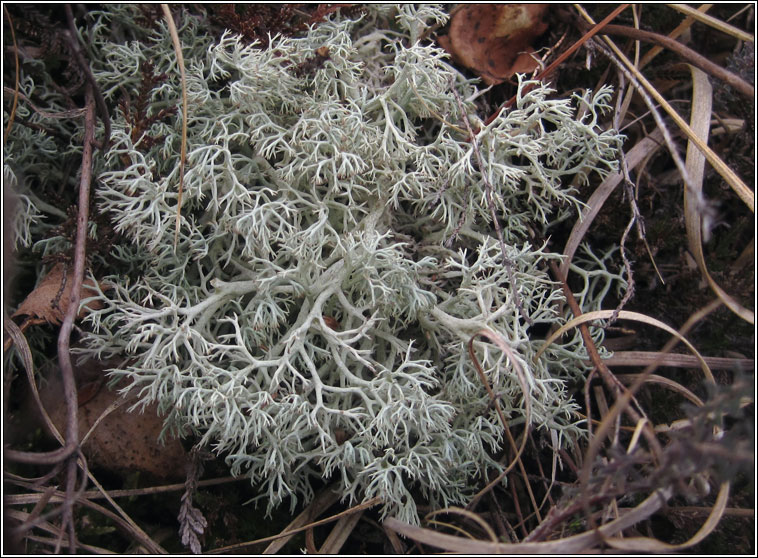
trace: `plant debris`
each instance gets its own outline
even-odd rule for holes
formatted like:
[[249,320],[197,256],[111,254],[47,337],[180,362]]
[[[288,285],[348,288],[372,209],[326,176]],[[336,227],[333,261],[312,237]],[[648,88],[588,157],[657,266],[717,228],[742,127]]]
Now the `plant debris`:
[[[48,323],[57,325],[61,323],[69,304],[73,280],[73,266],[60,262],[53,267],[35,289],[25,299],[13,315],[15,317],[26,315]],[[87,279],[82,287],[81,300],[99,295],[93,279]],[[93,299],[81,308],[78,317],[82,318],[90,311],[102,309],[102,302]]]
[[547,8],[547,4],[505,4],[503,5],[465,5],[453,14],[448,35],[439,38],[440,45],[448,51],[457,63],[461,64],[479,75],[488,86],[501,83],[517,73],[531,73],[540,66],[531,44],[547,30],[547,24],[542,20]]

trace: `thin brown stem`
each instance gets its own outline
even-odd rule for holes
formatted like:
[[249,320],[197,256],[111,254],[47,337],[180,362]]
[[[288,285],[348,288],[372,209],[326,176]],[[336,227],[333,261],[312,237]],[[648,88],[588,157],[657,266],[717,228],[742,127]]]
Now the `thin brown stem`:
[[699,68],[705,72],[723,81],[748,98],[753,99],[755,95],[754,87],[735,74],[712,62],[700,54],[679,42],[666,36],[656,33],[625,26],[609,24],[603,28],[603,34],[623,36],[637,40],[653,43],[675,52],[687,62]]
[[[504,470],[473,497],[466,508],[470,510],[475,508],[482,496],[491,490],[518,464],[524,478],[527,490],[538,518],[541,519],[536,501],[527,477],[521,457],[525,449],[529,433],[531,421],[531,395],[529,391],[524,372],[512,352],[499,336],[493,334],[485,329],[483,329],[469,339],[468,346],[469,355],[486,390],[497,412],[506,435],[512,448],[515,452],[515,456],[508,467]],[[480,335],[487,337],[497,345],[510,359],[523,390],[526,414],[525,428],[521,444],[517,447],[516,442],[511,433],[497,397],[489,383],[474,350],[473,345],[475,338]]]
[[533,322],[529,317],[524,310],[521,298],[518,292],[513,269],[514,265],[513,262],[507,255],[502,229],[495,208],[493,198],[493,188],[488,179],[486,169],[476,138],[461,99],[456,90],[453,87],[451,90],[456,99],[460,112],[469,135],[474,155],[476,159],[478,168],[485,186],[485,193],[489,211],[496,233],[501,250],[504,265],[507,272],[514,303],[521,315],[528,324],[532,326]]
[[[58,338],[58,357],[62,375],[64,395],[67,405],[66,445],[79,445],[78,420],[78,399],[70,353],[70,338],[74,323],[78,313],[86,262],[86,244],[88,233],[90,188],[92,175],[95,134],[96,104],[93,85],[87,85],[85,94],[87,111],[85,115],[85,128],[79,192],[73,280],[69,303]],[[77,473],[76,458],[71,457],[68,468],[67,497],[63,510],[63,525],[70,524],[70,544],[73,552],[75,543],[72,512],[74,501],[67,498],[74,492]]]
[[74,268],[70,298],[59,333],[57,346],[59,364],[62,380],[63,397],[66,403],[66,433],[64,447],[51,452],[35,453],[5,450],[5,457],[14,461],[36,464],[56,464],[68,458],[67,470],[66,495],[62,509],[62,528],[69,531],[69,546],[73,553],[76,544],[73,527],[73,506],[75,502],[77,471],[77,457],[79,446],[78,415],[78,398],[70,352],[70,338],[74,323],[78,313],[86,263],[86,244],[88,232],[90,187],[92,178],[93,156],[95,138],[96,102],[93,87],[87,83],[85,90],[86,107],[84,127],[84,140],[79,191],[77,223],[77,232],[74,251]]
[[[608,368],[600,356],[586,324],[580,324],[580,332],[589,356],[593,364],[599,372],[602,379],[606,385],[612,392],[617,400],[614,409],[619,407],[636,423],[643,417],[631,405],[632,400],[641,409],[634,396],[639,387],[638,383],[627,389]],[[605,436],[609,427],[604,422],[592,441],[580,477],[580,483],[586,486],[594,455],[600,442]],[[577,317],[581,316],[582,312],[568,285],[561,275],[557,265],[552,261],[550,265],[556,279],[561,283],[564,294],[573,314]],[[643,429],[643,433],[651,448],[654,459],[662,453],[662,448],[648,421]],[[585,508],[589,512],[589,505],[585,494],[584,500]],[[588,519],[593,522],[591,515],[588,512]]]
[[102,149],[106,149],[110,141],[111,130],[110,115],[106,104],[90,66],[81,50],[77,35],[77,31],[70,4],[66,4],[65,7],[69,28],[68,35],[71,51],[77,63],[81,69],[91,89],[95,104],[103,122],[105,134],[102,143],[97,143],[94,137],[94,131],[91,142]]

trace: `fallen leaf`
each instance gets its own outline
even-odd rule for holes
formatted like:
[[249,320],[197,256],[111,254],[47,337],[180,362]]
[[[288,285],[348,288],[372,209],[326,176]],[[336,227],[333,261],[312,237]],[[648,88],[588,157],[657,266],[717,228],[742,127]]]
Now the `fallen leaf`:
[[[138,400],[133,396],[129,402],[115,410],[100,423],[82,448],[92,463],[115,472],[127,472],[140,471],[160,478],[179,477],[183,475],[186,452],[177,438],[167,437],[165,444],[158,441],[164,426],[164,420],[158,413],[157,404],[152,404],[139,411],[128,412],[129,406]],[[86,433],[103,412],[122,396],[104,386],[98,391],[96,395],[79,408],[79,428],[81,433]],[[64,419],[59,426],[66,425]]]
[[461,7],[452,14],[448,36],[439,37],[439,43],[456,61],[478,74],[487,85],[499,84],[517,73],[532,73],[539,65],[533,54],[532,42],[546,31],[547,25],[542,19],[547,9],[547,4],[494,4],[478,5],[474,4]]
[[[42,280],[39,284],[25,299],[13,315],[13,317],[25,315],[41,319],[52,324],[60,324],[63,320],[64,316],[69,304],[73,280],[73,266],[68,266],[68,270],[64,277],[64,263],[57,263]],[[82,287],[81,299],[96,296],[98,292],[92,279],[86,279]],[[79,318],[84,317],[88,311],[100,309],[104,306],[100,301],[94,300],[88,302],[79,312]]]
[[[128,474],[136,471],[161,479],[174,479],[183,478],[187,454],[178,438],[168,435],[162,443],[158,439],[164,427],[164,419],[159,415],[157,404],[152,404],[133,412],[127,410],[138,400],[135,394],[127,396],[128,401],[103,419],[82,446],[82,450],[92,464],[117,474]],[[79,404],[78,412],[80,437],[85,435],[105,410],[122,397],[116,389],[109,389],[104,382],[106,371],[112,364],[95,361],[87,361],[76,366],[74,371],[78,386]],[[61,433],[66,431],[66,403],[62,395],[62,387],[59,372],[53,371],[40,389],[40,396],[53,422]]]

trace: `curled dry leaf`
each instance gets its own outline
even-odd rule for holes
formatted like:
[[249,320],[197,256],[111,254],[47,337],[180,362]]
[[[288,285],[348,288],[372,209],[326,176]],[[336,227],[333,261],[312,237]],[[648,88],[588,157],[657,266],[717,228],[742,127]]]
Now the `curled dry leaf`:
[[[63,320],[67,308],[69,304],[73,279],[73,266],[66,267],[63,263],[57,263],[20,305],[13,317],[24,315],[40,319],[53,324],[60,324]],[[93,279],[86,279],[82,287],[81,300],[98,295]],[[80,310],[78,318],[82,318],[89,311],[102,308],[102,304],[96,300],[91,300]]]
[[479,75],[487,85],[498,84],[517,73],[532,73],[539,65],[533,54],[532,42],[546,31],[548,25],[542,20],[547,8],[547,4],[490,4],[488,5],[465,5],[453,13],[448,35],[439,38],[440,45],[448,51],[456,62],[465,66]]

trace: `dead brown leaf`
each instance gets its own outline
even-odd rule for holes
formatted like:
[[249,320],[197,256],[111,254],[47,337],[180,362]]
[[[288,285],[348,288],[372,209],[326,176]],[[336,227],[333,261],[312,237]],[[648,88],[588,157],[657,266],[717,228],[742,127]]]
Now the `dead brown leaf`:
[[[66,267],[63,263],[57,263],[48,273],[35,289],[27,296],[13,315],[13,317],[24,315],[40,319],[52,324],[60,324],[63,320],[67,308],[69,304],[73,280],[73,266]],[[82,287],[81,300],[99,294],[92,279],[86,279]],[[103,308],[101,301],[93,300],[81,309],[78,317],[82,318],[90,311]]]
[[[90,463],[117,474],[128,474],[138,471],[158,479],[177,479],[183,477],[186,453],[179,439],[167,435],[165,441],[160,443],[159,438],[164,426],[164,422],[158,411],[156,403],[130,413],[128,408],[137,401],[136,395],[129,395],[123,404],[105,416],[81,446]],[[112,365],[106,362],[88,361],[74,368],[78,386],[79,402],[78,414],[80,436],[84,436],[108,409],[123,398],[116,389],[109,389],[105,384],[107,369]],[[60,374],[52,372],[40,390],[40,397],[53,422],[61,433],[65,431],[66,413],[66,402],[61,396]]]
[[[143,411],[128,412],[128,406],[136,402],[136,398],[131,398],[130,402],[109,414],[97,427],[82,448],[92,463],[115,472],[129,473],[140,471],[161,479],[182,477],[186,460],[186,452],[177,438],[167,437],[165,443],[158,441],[164,425],[163,419],[158,413],[157,404],[148,405]],[[104,386],[79,408],[79,428],[81,433],[86,433],[105,410],[120,399],[120,395]],[[59,424],[64,426],[62,419]]]
[[499,4],[477,5],[473,4],[463,6],[453,13],[448,36],[439,37],[439,44],[448,51],[456,62],[465,66],[481,76],[484,82],[489,85],[498,84],[517,73],[532,73],[539,65],[533,54],[532,42],[547,30],[547,24],[542,20],[547,8],[547,4]]

